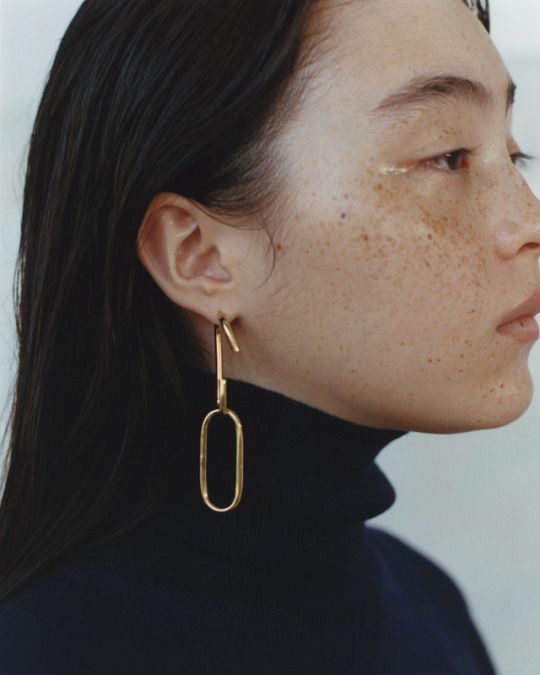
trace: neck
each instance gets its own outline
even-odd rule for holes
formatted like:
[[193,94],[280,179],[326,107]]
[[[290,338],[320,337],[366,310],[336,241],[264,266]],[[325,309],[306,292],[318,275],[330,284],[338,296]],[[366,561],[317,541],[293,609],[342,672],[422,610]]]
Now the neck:
[[[219,513],[212,510],[203,502],[199,485],[199,446],[202,421],[208,412],[217,407],[215,375],[207,372],[195,371],[186,375],[185,385],[188,413],[182,439],[174,438],[169,441],[177,446],[177,480],[163,515],[163,523],[169,533],[216,554],[266,565],[298,565],[306,569],[345,561],[359,554],[365,521],[387,510],[396,499],[392,486],[374,462],[382,448],[408,432],[367,427],[342,419],[284,395],[244,381],[227,378],[227,404],[242,420],[244,440],[244,477],[242,498],[239,505],[231,511]],[[233,421],[223,415],[217,415],[211,420],[208,432],[207,475],[210,501],[220,507],[231,504],[235,482],[235,433]]]

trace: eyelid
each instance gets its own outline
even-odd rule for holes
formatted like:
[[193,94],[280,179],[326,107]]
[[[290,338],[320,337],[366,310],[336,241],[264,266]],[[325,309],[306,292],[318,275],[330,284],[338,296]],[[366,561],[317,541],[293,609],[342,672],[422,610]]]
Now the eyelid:
[[[455,148],[418,161],[407,166],[399,166],[383,167],[379,170],[384,174],[406,174],[414,170],[421,169],[429,170],[441,173],[460,175],[468,169],[448,170],[434,168],[429,164],[436,160],[458,152],[462,152],[469,157],[476,152],[478,146],[473,148]],[[508,153],[516,167],[519,161],[527,162],[537,160],[537,156],[527,154],[519,150],[513,153]]]
[[[421,161],[419,165],[431,168],[430,164],[438,160],[460,153],[467,157],[473,156],[477,149],[478,148],[469,148],[461,147],[436,155]],[[528,162],[537,159],[537,157],[530,155],[519,150],[509,154],[510,157],[514,165],[518,166],[520,161],[526,164]],[[462,169],[448,170],[436,168],[432,170],[450,174],[456,174],[458,175],[467,170],[467,167]]]

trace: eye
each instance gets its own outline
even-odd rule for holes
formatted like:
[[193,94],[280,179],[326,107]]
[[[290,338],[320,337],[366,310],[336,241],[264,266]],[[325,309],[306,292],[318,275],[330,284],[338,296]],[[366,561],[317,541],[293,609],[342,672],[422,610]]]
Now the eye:
[[[457,173],[469,167],[468,159],[471,154],[473,154],[473,150],[465,148],[461,148],[427,160],[424,163],[427,167],[451,173]],[[520,151],[510,154],[510,157],[515,166],[526,166],[531,161],[536,158]]]
[[433,158],[426,161],[426,164],[431,167],[435,167],[436,169],[451,172],[457,172],[468,167],[467,158],[472,152],[472,150],[464,148],[460,148],[455,150]]
[[511,154],[510,156],[513,163],[518,166],[527,166],[529,162],[537,158],[527,154],[520,151]]

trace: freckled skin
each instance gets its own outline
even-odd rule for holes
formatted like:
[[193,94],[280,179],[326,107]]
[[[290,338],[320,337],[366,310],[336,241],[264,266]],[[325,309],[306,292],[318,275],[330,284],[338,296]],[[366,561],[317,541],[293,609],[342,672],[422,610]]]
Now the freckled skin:
[[[275,144],[287,178],[287,211],[279,222],[267,222],[268,230],[279,229],[275,268],[269,276],[268,241],[264,232],[226,234],[250,239],[231,274],[237,280],[229,295],[220,296],[220,305],[238,310],[233,324],[241,352],[224,352],[224,374],[257,383],[349,420],[369,426],[446,433],[501,426],[517,418],[527,409],[533,394],[527,358],[533,343],[521,343],[495,332],[502,318],[539,286],[540,205],[508,156],[517,149],[511,135],[511,121],[505,110],[507,72],[486,31],[460,0],[385,0],[343,3],[328,0],[318,18],[330,27],[330,47],[313,76],[317,84]],[[496,93],[495,106],[488,111],[467,103],[446,105],[402,123],[370,118],[369,109],[410,80],[411,74],[453,73],[478,80]],[[423,161],[462,147],[476,148],[467,170],[456,173]],[[208,321],[192,316],[213,355],[213,333]]]

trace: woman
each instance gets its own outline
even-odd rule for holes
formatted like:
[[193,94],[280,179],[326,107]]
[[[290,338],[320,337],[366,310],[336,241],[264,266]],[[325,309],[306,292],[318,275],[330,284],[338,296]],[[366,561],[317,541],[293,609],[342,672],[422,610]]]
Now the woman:
[[532,317],[540,311],[540,206],[514,164],[525,157],[512,137],[510,124],[514,87],[488,34],[488,11],[456,0],[331,0],[192,2],[177,0],[86,0],[59,45],[35,123],[25,185],[18,290],[19,366],[12,413],[9,464],[0,516],[0,664],[8,675],[81,673],[407,675],[493,674],[493,666],[460,590],[448,575],[404,542],[364,522],[391,507],[396,493],[373,461],[382,448],[411,430],[446,433],[502,426],[522,415],[532,398],[527,358],[539,330]]

